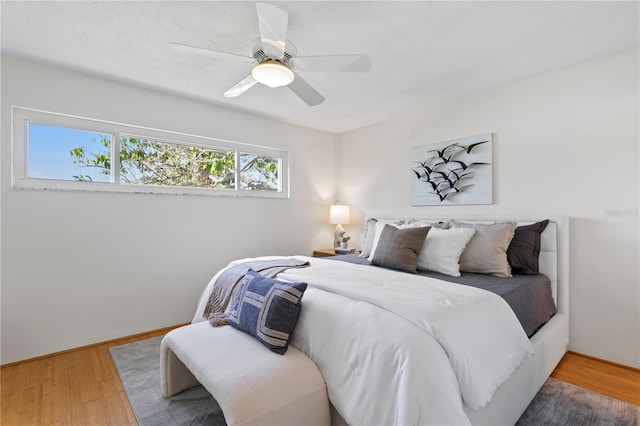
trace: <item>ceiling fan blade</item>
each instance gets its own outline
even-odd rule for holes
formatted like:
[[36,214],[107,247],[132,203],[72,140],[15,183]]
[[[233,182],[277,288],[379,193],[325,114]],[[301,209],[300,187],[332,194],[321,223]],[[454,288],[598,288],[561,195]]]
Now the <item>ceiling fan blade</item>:
[[288,13],[277,7],[270,4],[262,3],[256,3],[260,32],[262,42],[263,50],[266,55],[279,60],[283,59],[285,46],[288,23]]
[[230,53],[192,46],[176,43],[168,43],[167,47],[173,51],[194,54],[202,56],[206,56],[223,59],[228,59],[245,62],[257,62],[254,58],[247,56],[238,55]]
[[313,72],[366,72],[370,70],[372,64],[369,56],[365,54],[347,54],[345,55],[334,55],[306,56],[296,57],[291,60],[291,67],[297,70]]
[[287,86],[288,87],[309,106],[314,106],[322,103],[325,99],[321,94],[308,83],[297,74],[295,74],[295,77],[292,83]]
[[224,94],[225,97],[236,97],[240,95],[257,83],[251,74],[245,78],[226,91]]

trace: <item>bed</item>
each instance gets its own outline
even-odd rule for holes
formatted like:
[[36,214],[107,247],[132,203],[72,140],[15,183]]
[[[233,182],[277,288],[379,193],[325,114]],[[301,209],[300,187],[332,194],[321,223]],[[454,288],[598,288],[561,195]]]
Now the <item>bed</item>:
[[[429,274],[413,275],[370,266],[364,259],[318,259],[296,256],[312,263],[310,268],[287,270],[276,277],[285,281],[310,283],[303,301],[303,307],[291,344],[311,358],[325,377],[332,406],[332,424],[514,424],[565,353],[568,342],[568,219],[561,217],[551,217],[540,237],[539,271],[546,276],[557,311],[542,325],[524,325],[505,301],[508,297],[465,285],[455,285]],[[202,295],[193,322],[201,321],[203,308],[216,277]],[[538,222],[537,218],[522,219],[498,218],[499,223],[510,220],[520,227]],[[453,218],[480,225],[494,223],[494,218]],[[435,224],[452,218],[428,218],[419,221]],[[435,314],[424,314],[422,305],[433,305]],[[385,223],[398,223],[399,219],[385,219]],[[456,318],[475,318],[468,322]],[[465,314],[456,313],[449,305]]]

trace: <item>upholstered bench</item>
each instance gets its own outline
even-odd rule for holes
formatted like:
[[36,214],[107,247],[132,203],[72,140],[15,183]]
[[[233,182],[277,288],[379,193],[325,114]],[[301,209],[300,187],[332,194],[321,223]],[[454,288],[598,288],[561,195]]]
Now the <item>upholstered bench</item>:
[[213,328],[206,321],[174,329],[164,337],[161,344],[161,380],[162,394],[167,397],[201,383],[221,406],[227,425],[330,425],[330,409],[325,382],[315,364],[303,353],[290,345],[285,355],[274,354],[250,335],[228,326]]

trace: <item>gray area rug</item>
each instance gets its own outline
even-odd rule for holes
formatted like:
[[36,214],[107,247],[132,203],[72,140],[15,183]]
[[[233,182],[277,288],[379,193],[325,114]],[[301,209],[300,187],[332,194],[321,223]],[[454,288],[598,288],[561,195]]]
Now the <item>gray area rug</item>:
[[161,393],[160,376],[160,344],[162,336],[152,338],[124,345],[111,347],[109,350],[117,370],[133,411],[140,426],[197,426],[202,425],[221,426],[226,425],[221,409],[217,403],[203,386],[198,386],[182,392],[169,398],[164,398]]
[[[201,426],[208,425],[217,426],[226,424],[220,408],[216,402],[201,385],[166,399],[160,393],[160,343],[162,336],[149,339],[110,348],[110,352],[137,420],[140,426]],[[516,426],[562,425],[601,425],[638,426],[640,418],[640,407],[636,406],[605,396],[553,379],[549,378],[518,422]]]
[[599,425],[623,426],[632,425],[637,426],[640,420],[640,407],[587,390],[549,377],[545,383],[518,421],[516,426],[559,425]]

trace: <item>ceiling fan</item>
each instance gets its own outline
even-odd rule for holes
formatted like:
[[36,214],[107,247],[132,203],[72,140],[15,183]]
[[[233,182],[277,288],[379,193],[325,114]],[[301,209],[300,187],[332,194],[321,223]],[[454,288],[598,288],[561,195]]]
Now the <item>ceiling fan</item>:
[[251,56],[246,56],[176,43],[169,43],[168,47],[173,50],[224,59],[247,62],[255,64],[250,74],[225,92],[224,97],[237,97],[259,82],[270,87],[276,87],[287,86],[309,106],[314,106],[323,102],[325,98],[299,75],[297,71],[322,72],[367,72],[371,66],[371,60],[367,54],[354,54],[311,56],[296,56],[297,51],[294,45],[286,39],[288,23],[288,13],[274,5],[263,3],[256,3],[260,34],[260,38],[256,39]]

